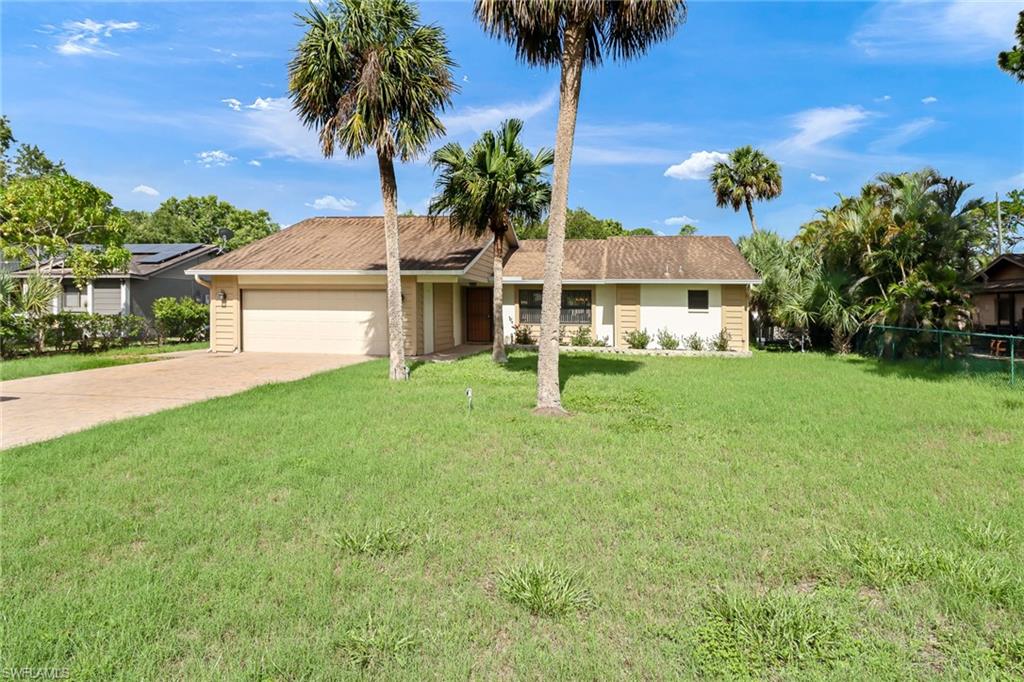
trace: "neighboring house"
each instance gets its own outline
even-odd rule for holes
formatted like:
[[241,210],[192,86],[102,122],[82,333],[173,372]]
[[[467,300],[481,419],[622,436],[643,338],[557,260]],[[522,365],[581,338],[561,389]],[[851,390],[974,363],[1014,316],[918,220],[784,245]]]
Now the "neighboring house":
[[[214,246],[191,243],[187,244],[124,244],[125,248],[132,254],[127,270],[101,274],[83,289],[77,286],[69,270],[61,263],[42,269],[43,274],[62,278],[62,294],[54,299],[53,308],[55,313],[63,310],[107,314],[134,314],[152,319],[152,305],[154,300],[161,297],[190,297],[205,303],[209,301],[209,290],[195,281],[194,276],[185,273],[186,269],[202,264],[217,254],[218,248]],[[24,269],[11,274],[16,278],[25,278],[34,270]]]
[[973,319],[973,325],[976,330],[1004,334],[1024,335],[1024,254],[1003,254],[995,259],[984,269],[974,277],[974,284],[971,288],[975,309]]
[[[312,218],[187,271],[211,282],[211,350],[218,351],[318,352],[386,355],[388,350],[384,236],[381,217]],[[644,327],[653,334],[664,326],[676,334],[709,336],[728,329],[733,350],[748,350],[748,291],[759,280],[731,240],[725,237],[626,237],[603,240],[567,240],[562,318],[566,327],[590,326],[594,334],[622,347],[627,331]],[[399,217],[406,353],[419,354],[446,350],[463,343],[492,342],[492,236],[476,237],[451,231],[445,218]],[[513,322],[538,324],[544,240],[518,240],[511,231],[507,236],[503,329],[511,336]]]

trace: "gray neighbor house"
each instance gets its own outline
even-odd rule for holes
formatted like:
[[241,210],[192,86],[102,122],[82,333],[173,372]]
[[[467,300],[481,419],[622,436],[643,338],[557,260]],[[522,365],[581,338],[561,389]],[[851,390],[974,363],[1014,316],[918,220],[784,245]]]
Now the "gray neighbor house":
[[[62,293],[53,302],[53,312],[68,311],[107,314],[132,314],[152,319],[152,301],[162,297],[187,297],[209,304],[209,290],[200,284],[190,275],[185,274],[185,270],[201,264],[220,253],[219,247],[195,243],[178,244],[124,244],[125,248],[132,254],[127,270],[101,274],[82,290],[77,286],[69,270],[60,263],[41,271],[47,276],[60,277],[62,281]],[[26,278],[34,270],[24,269],[11,273],[15,279]]]

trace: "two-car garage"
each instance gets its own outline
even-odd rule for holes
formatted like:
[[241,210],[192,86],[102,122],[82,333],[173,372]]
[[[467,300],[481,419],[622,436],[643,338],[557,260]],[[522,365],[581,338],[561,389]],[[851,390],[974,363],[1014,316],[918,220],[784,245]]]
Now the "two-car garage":
[[327,353],[362,355],[386,355],[388,350],[386,293],[381,289],[243,289],[242,294],[241,316],[242,350],[256,352]]

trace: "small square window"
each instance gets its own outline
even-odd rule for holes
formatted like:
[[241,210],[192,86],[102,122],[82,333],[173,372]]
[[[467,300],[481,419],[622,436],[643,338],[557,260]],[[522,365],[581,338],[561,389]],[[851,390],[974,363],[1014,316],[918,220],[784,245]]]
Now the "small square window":
[[709,290],[702,290],[690,289],[688,292],[688,309],[691,311],[707,311],[709,308]]

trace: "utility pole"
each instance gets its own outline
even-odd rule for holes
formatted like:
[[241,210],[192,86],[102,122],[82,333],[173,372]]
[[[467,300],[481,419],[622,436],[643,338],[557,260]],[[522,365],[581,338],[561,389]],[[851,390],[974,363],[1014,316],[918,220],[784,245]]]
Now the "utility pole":
[[997,251],[996,255],[997,257],[1003,253],[1003,237],[1001,215],[1001,205],[998,192],[996,195],[997,221],[997,232],[998,238],[997,247]]

